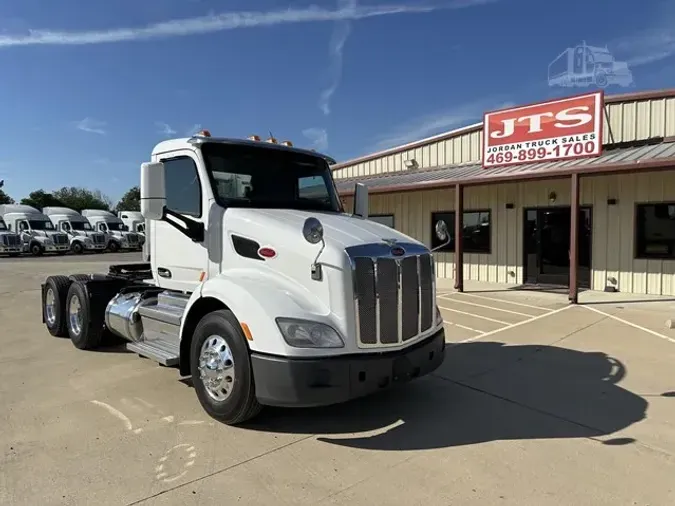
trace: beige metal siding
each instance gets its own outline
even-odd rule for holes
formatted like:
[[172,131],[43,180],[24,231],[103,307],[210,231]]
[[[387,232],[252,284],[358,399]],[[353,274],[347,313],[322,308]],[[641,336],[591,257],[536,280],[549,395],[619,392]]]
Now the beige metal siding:
[[[415,159],[421,168],[480,161],[481,156],[482,130],[462,134],[450,139],[432,142],[427,145],[410,150],[384,156],[380,158],[360,163],[335,170],[333,175],[336,179],[370,175],[408,170],[404,164],[404,160]],[[675,136],[675,98],[658,99],[606,104],[609,122],[604,118],[603,143],[609,143],[612,135],[614,142],[623,142],[639,140],[654,137],[662,137]]]
[[[620,292],[675,296],[675,261],[649,260],[634,260],[634,232],[635,204],[641,202],[655,202],[675,199],[675,172],[656,172],[636,175],[619,175],[581,178],[581,205],[592,205],[592,262],[591,289],[603,290],[608,278],[616,278]],[[523,283],[523,225],[525,208],[550,206],[549,196],[552,191],[557,195],[555,205],[570,205],[570,179],[565,179],[471,187],[465,189],[465,210],[491,208],[492,234],[491,255],[465,254],[464,279],[496,283]],[[375,195],[370,196],[370,214],[394,214],[396,229],[429,245],[431,241],[431,212],[436,211],[452,211],[454,207],[454,191],[450,189]],[[440,278],[454,278],[454,253],[436,253],[437,273]],[[352,198],[343,198],[347,210],[351,209]],[[607,201],[610,197],[618,200],[616,206],[608,206]],[[506,203],[514,203],[514,209],[506,209]]]

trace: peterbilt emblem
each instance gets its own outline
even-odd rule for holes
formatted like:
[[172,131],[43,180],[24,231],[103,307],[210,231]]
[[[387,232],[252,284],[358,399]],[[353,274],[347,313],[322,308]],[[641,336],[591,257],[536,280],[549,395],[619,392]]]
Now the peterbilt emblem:
[[391,254],[394,256],[402,256],[405,254],[405,250],[403,248],[396,246],[391,249]]

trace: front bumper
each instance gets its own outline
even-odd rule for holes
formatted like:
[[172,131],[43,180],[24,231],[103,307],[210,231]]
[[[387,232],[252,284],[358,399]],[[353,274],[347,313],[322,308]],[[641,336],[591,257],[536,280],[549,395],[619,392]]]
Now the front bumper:
[[374,393],[399,383],[403,383],[430,373],[439,367],[444,360],[445,340],[444,330],[442,328],[433,335],[407,349],[387,352],[312,359],[296,359],[252,353],[251,358],[257,398],[261,404],[272,406],[297,407],[314,407],[336,404]]
[[58,244],[60,245],[43,245],[45,251],[48,252],[55,252],[68,251],[69,249],[69,245],[62,245]]
[[8,254],[21,253],[24,249],[20,246],[0,246],[0,254]]

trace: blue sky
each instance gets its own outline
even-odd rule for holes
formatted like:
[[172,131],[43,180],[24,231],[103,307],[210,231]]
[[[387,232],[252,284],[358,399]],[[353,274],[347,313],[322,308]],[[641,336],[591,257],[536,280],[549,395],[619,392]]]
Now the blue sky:
[[99,189],[115,200],[138,181],[139,167],[156,143],[169,136],[185,136],[201,126],[220,136],[274,135],[304,147],[317,147],[340,161],[480,121],[483,112],[511,103],[527,103],[546,98],[577,93],[581,90],[548,86],[548,64],[567,48],[582,43],[607,47],[616,60],[627,62],[633,74],[633,87],[608,86],[606,94],[675,87],[675,3],[670,0],[568,0],[564,2],[533,0],[147,0],[138,3],[129,0],[4,0],[0,5],[0,102],[3,108],[0,124],[0,179],[5,179],[5,191],[18,200],[37,187],[50,190],[73,185]]

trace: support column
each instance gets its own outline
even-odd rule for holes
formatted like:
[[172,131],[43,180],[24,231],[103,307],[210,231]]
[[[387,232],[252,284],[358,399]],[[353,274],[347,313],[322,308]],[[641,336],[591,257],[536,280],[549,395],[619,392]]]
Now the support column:
[[458,292],[463,292],[464,288],[463,279],[463,195],[464,187],[458,183],[455,187],[455,221],[454,225],[455,251],[455,283],[454,287]]
[[579,209],[579,175],[575,173],[571,177],[571,199],[570,248],[569,257],[570,261],[569,282],[569,300],[571,304],[578,304],[578,263]]

